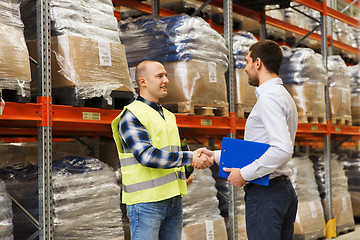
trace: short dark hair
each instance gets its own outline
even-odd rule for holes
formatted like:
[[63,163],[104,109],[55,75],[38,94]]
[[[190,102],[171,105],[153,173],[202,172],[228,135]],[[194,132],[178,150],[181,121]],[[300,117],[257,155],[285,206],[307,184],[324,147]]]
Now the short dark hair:
[[249,50],[250,52],[250,56],[252,59],[254,63],[258,57],[263,63],[266,68],[269,72],[279,74],[280,67],[282,63],[283,56],[282,51],[278,44],[276,42],[269,40],[262,40],[260,41],[255,43],[251,46]]

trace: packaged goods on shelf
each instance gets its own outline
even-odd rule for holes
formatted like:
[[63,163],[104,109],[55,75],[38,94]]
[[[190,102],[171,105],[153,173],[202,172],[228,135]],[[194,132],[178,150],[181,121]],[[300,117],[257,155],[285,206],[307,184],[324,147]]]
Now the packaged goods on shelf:
[[109,166],[94,158],[67,157],[57,162],[53,166],[53,184],[54,212],[54,238],[60,239],[124,239],[121,220],[120,199],[120,188],[117,184],[116,174]]
[[6,187],[4,182],[0,179],[0,239],[5,240],[12,240],[14,239],[12,233],[13,229],[13,225],[12,220],[13,219],[12,204],[11,200],[7,192]]
[[[38,196],[38,176],[37,165],[33,165],[28,163],[20,163],[13,165],[9,166],[0,169],[0,175],[2,179],[5,183],[8,193],[32,215],[35,219],[39,219]],[[13,206],[13,231],[14,239],[27,239],[34,233],[38,230],[25,216],[22,212]]]
[[[331,170],[330,174],[331,178],[331,190],[333,213],[334,217],[336,221],[337,232],[346,232],[354,229],[355,224],[353,217],[353,211],[351,203],[351,198],[348,189],[348,181],[345,175],[343,165],[339,162],[337,154],[332,154],[330,161]],[[325,204],[325,195],[324,186],[325,182],[324,161],[322,155],[321,157],[314,155],[310,157],[314,164],[315,174],[319,188],[322,192],[323,204]]]
[[330,112],[331,122],[334,124],[351,125],[352,120],[351,116],[351,112],[350,91],[351,93],[350,84],[350,78],[348,70],[346,65],[342,58],[338,55],[328,56],[328,72],[329,90],[330,108]]
[[[268,37],[277,41],[284,41],[286,37],[286,32],[285,30],[271,25],[267,25],[266,28],[266,33]],[[278,9],[281,7],[278,5],[266,5],[265,7],[266,15],[279,20],[283,21],[285,20],[285,16],[284,9]],[[254,32],[256,33],[260,30],[258,30]]]
[[[93,38],[116,42],[119,43],[119,37],[118,35],[119,31],[116,18],[114,17],[112,0],[90,1],[64,0],[51,0],[50,5],[51,35],[54,36],[65,35],[78,36],[86,38]],[[32,40],[36,39],[36,0],[23,0],[21,6],[21,16],[25,25],[25,32],[26,40]]]
[[322,58],[320,54],[315,53],[312,49],[304,48],[299,48],[291,49],[287,47],[282,47],[283,53],[283,62],[280,69],[280,76],[282,79],[286,88],[292,96],[296,104],[299,118],[299,122],[308,123],[308,122],[321,123],[325,123],[326,119],[325,104],[325,95],[324,88],[327,83],[327,76],[325,68],[322,63]]
[[[160,4],[160,8],[161,7],[175,11],[179,12],[183,12],[189,14],[191,14],[197,9],[203,5],[203,2],[194,0],[162,0]],[[211,5],[209,4],[203,8],[200,13],[200,17],[201,16],[206,19],[211,16]]]
[[[118,42],[104,42],[97,39],[76,36],[62,35],[51,38],[51,49],[52,69],[51,74],[52,84],[52,88],[57,88],[76,87],[78,98],[85,99],[99,97],[104,97],[111,106],[113,100],[110,96],[113,90],[120,91],[133,92],[134,91],[130,81],[125,54],[124,46]],[[28,47],[31,56],[36,59],[37,50],[36,45],[36,41],[27,41]],[[38,81],[32,81],[32,88],[36,88]],[[34,72],[37,69],[33,68]]]
[[351,200],[353,211],[354,218],[355,217],[360,217],[360,153],[358,152],[354,152],[351,154],[345,156],[347,157],[342,159],[342,163],[344,166],[345,175],[346,175],[348,182],[348,189],[351,196]]
[[128,19],[120,23],[120,37],[125,47],[129,66],[133,67],[144,60],[155,60],[163,63],[168,73],[169,83],[167,97],[161,100],[162,104],[172,110],[183,113],[193,113],[197,110],[202,111],[219,111],[222,116],[228,116],[228,108],[226,92],[225,74],[228,65],[227,52],[224,39],[202,19],[197,17],[190,17],[184,14],[160,19],[156,19],[148,16],[135,19]]
[[227,234],[224,219],[220,216],[220,212],[218,208],[219,203],[217,197],[216,198],[217,191],[215,187],[215,181],[209,168],[204,170],[195,170],[193,174],[194,180],[188,187],[188,195],[183,197],[183,228],[182,239],[187,240],[194,240],[209,239],[220,240],[227,239]]
[[360,64],[353,66],[349,66],[348,69],[350,76],[351,96],[351,109],[352,119],[353,125],[360,125]]
[[295,190],[298,197],[298,209],[294,226],[294,235],[300,237],[304,237],[301,239],[316,239],[325,237],[325,224],[323,208],[321,202],[314,174],[314,171],[312,167],[312,163],[308,157],[300,156],[292,158],[289,165],[292,170],[293,174],[290,178]]
[[211,28],[209,24],[199,17],[191,17],[184,14],[158,19],[147,16],[134,19],[130,18],[120,22],[120,39],[125,46],[129,67],[133,67],[144,60],[155,60],[163,63],[168,62],[196,60],[214,62],[223,65],[226,69],[228,65],[227,51],[224,38],[217,32]]
[[208,62],[195,60],[191,60],[186,62],[171,62],[163,63],[168,75],[170,82],[168,86],[168,95],[161,99],[161,103],[170,110],[177,109],[176,111],[182,113],[194,113],[204,108],[214,108],[214,112],[218,110],[222,112],[219,114],[223,116],[228,116],[228,106],[226,92],[225,74],[226,70],[222,65],[212,62]]
[[246,61],[245,59],[249,51],[250,46],[258,41],[251,32],[240,32],[233,35],[233,54],[234,58],[235,78],[235,99],[236,113],[237,117],[241,118],[245,118],[245,112],[249,113],[256,102],[255,87],[248,84],[248,77],[244,70],[246,66]]
[[16,94],[24,98],[30,98],[30,84],[31,78],[29,58],[29,54],[26,47],[23,29],[24,26],[20,18],[20,0],[0,0],[0,90],[4,89],[16,91]]

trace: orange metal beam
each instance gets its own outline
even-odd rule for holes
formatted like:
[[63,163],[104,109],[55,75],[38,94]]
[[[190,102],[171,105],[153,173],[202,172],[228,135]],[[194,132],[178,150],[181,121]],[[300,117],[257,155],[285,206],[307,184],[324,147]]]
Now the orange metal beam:
[[[151,14],[152,12],[151,8],[151,4],[144,3],[136,0],[112,0],[113,4],[126,7],[140,11]],[[178,13],[167,9],[161,8],[160,9],[160,16],[170,16],[178,14]]]
[[320,3],[314,0],[293,0],[303,5],[318,11],[322,14],[326,14],[329,16],[339,20],[357,28],[359,28],[360,24],[360,21],[355,19],[351,17],[332,8],[325,6],[323,6],[323,3]]
[[[360,4],[357,2],[356,2],[352,5],[359,7],[360,7]],[[352,3],[354,1],[352,0],[344,0],[348,2],[348,3]]]

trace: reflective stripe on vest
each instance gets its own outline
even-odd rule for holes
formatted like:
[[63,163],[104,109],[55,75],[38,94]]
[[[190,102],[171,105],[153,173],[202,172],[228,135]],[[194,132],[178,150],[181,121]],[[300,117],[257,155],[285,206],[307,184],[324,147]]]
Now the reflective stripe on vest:
[[177,171],[175,172],[177,173],[174,172],[156,179],[154,179],[147,181],[129,185],[123,185],[123,191],[127,193],[131,193],[134,192],[148,189],[158,187],[173,181],[178,180],[176,179],[186,180],[186,177],[185,172]]
[[[139,162],[134,158],[136,157],[128,157],[130,158],[121,159],[120,161],[120,165],[121,167],[130,166],[135,164],[139,164]],[[165,147],[160,150],[168,151],[172,151],[177,152],[181,151],[181,148],[178,146],[171,146],[171,148],[168,146]]]

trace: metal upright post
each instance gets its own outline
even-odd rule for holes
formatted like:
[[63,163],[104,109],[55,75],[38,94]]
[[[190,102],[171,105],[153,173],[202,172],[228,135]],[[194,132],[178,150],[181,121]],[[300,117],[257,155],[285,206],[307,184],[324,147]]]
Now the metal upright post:
[[152,13],[152,17],[159,17],[160,7],[160,1],[158,0],[151,0],[151,7]]
[[[329,89],[329,84],[326,84],[325,89],[326,118],[327,132],[324,138],[324,157],[325,179],[325,190],[326,194],[325,199],[326,201],[325,206],[326,228],[326,238],[336,237],[336,226],[335,219],[333,219],[332,205],[331,186],[331,167],[330,163],[331,151],[331,135],[330,128],[331,130],[330,121],[330,112]],[[326,71],[328,70],[327,65],[328,49],[327,18],[327,10],[326,12],[327,7],[326,0],[323,1],[324,10],[321,17],[321,52],[323,59],[323,63],[325,67]]]
[[260,29],[260,40],[265,40],[267,37],[266,22],[266,15],[265,10],[263,10],[262,19],[261,18]]
[[[231,138],[236,138],[235,121],[236,120],[235,113],[235,90],[234,69],[233,46],[233,34],[232,36],[233,28],[233,19],[232,15],[233,9],[232,0],[223,0],[224,20],[224,36],[226,44],[228,51],[229,63],[228,72],[226,76],[228,85],[228,92],[229,106],[231,126],[230,134],[229,134]],[[236,189],[233,185],[229,185],[229,200],[228,204],[229,208],[229,239],[236,240],[238,239],[238,234],[236,204]]]
[[52,169],[52,130],[51,125],[52,121],[51,117],[52,113],[51,108],[51,69],[50,65],[51,61],[50,42],[50,0],[36,0],[37,16],[37,38],[38,60],[39,69],[38,88],[39,93],[38,102],[42,102],[42,121],[38,125],[38,142],[39,146],[38,150],[38,162],[39,202],[39,223],[40,227],[39,232],[39,240],[47,239],[48,240],[53,239],[53,226],[52,191],[51,179]]

